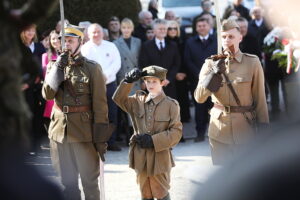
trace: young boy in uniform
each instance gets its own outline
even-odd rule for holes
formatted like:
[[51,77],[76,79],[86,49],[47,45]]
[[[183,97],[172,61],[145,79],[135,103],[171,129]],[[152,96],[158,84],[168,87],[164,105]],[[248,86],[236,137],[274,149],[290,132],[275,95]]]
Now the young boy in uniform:
[[[130,114],[134,129],[134,133],[130,140],[129,157],[130,167],[136,170],[137,176],[137,181],[140,187],[142,200],[153,200],[154,197],[160,200],[170,200],[169,192],[170,186],[170,172],[172,167],[175,166],[171,151],[171,148],[177,144],[182,136],[182,124],[180,121],[180,109],[177,101],[165,95],[163,91],[164,80],[166,79],[167,70],[157,66],[150,66],[143,69],[142,72],[136,68],[127,73],[124,79],[119,86],[114,94],[113,99],[119,107]],[[128,96],[131,90],[134,81],[138,81],[142,76],[149,94],[140,90],[132,96]]]

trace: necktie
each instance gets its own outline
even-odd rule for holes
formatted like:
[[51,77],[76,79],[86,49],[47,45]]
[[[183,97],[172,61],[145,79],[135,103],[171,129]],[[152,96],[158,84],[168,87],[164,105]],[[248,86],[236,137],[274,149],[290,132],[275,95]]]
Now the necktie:
[[163,48],[163,43],[162,42],[158,43],[160,44],[160,49],[162,52]]
[[203,45],[206,45],[207,41],[207,40],[203,38],[202,41]]

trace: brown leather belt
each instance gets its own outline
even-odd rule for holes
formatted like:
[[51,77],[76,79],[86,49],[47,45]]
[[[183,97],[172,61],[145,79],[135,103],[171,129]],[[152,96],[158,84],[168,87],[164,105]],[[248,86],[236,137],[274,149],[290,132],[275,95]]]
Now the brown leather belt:
[[54,104],[54,107],[58,109],[64,113],[70,113],[83,112],[87,112],[91,110],[91,107],[89,106],[65,106],[61,107],[63,106],[59,106],[56,104]]
[[225,106],[217,104],[214,104],[214,108],[216,108],[223,111],[227,113],[237,113],[252,112],[254,110],[253,106]]

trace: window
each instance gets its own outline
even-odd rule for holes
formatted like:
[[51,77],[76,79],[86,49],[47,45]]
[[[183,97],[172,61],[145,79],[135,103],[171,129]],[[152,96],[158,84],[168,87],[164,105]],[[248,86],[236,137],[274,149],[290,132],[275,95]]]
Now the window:
[[190,7],[196,6],[200,6],[201,2],[201,0],[162,0],[162,6],[165,7],[187,7],[192,6]]

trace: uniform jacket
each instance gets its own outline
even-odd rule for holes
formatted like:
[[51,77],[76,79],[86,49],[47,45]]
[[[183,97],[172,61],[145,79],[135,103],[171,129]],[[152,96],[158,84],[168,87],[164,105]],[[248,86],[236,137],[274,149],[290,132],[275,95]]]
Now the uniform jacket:
[[[226,67],[227,68],[226,72],[240,100],[242,106],[249,106],[253,105],[256,115],[257,123],[268,123],[269,121],[265,94],[263,69],[257,56],[249,54],[245,54],[239,51],[236,56]],[[210,113],[211,116],[209,128],[209,137],[226,144],[242,144],[247,142],[254,136],[255,132],[245,119],[242,113],[227,113],[213,107]],[[212,102],[218,104],[226,106],[237,106],[233,96],[230,91],[223,77],[223,85],[216,93],[212,93],[201,85],[201,83],[213,64],[212,59],[207,59],[201,70],[199,78],[199,82],[194,94],[195,98],[198,103],[203,103],[210,95],[212,98]],[[251,119],[250,113],[246,113],[249,117]]]
[[[130,44],[130,49],[128,46],[125,41],[123,37],[121,37],[115,41],[114,42],[114,43],[117,47],[120,53],[121,59],[121,68],[117,74],[117,82],[118,84],[122,81],[125,76],[125,74],[134,68],[138,68],[138,60],[140,52],[141,46],[141,40],[137,38],[133,37],[131,37]],[[134,88],[133,86],[131,95],[132,94],[137,90],[141,88],[139,82],[134,82]]]
[[182,124],[180,121],[180,109],[177,101],[168,97],[163,93],[151,100],[147,94],[141,90],[136,92],[136,94],[132,96],[128,96],[132,86],[132,84],[122,82],[114,94],[113,99],[120,108],[126,112],[128,112],[131,117],[134,130],[134,134],[141,134],[146,133],[152,135],[154,146],[154,148],[143,149],[134,143],[131,144],[129,150],[129,165],[139,173],[146,171],[148,175],[152,176],[170,171],[171,167],[175,166],[171,151],[171,148],[177,144],[182,136]]
[[[106,94],[106,87],[103,74],[100,66],[95,62],[89,60],[79,55],[76,60],[79,64],[70,65],[65,68],[65,78],[70,79],[73,88],[79,98],[80,106],[90,106],[91,110],[88,112],[69,113],[65,114],[60,110],[54,107],[51,114],[51,122],[49,128],[49,138],[53,140],[61,143],[65,140],[68,142],[92,142],[92,129],[93,123],[108,123],[108,112]],[[43,97],[47,100],[54,99],[55,103],[60,106],[76,106],[75,99],[66,88],[65,82],[63,82],[57,91],[53,90],[45,80],[42,91]],[[47,69],[48,74],[54,63],[54,62],[49,62]]]

